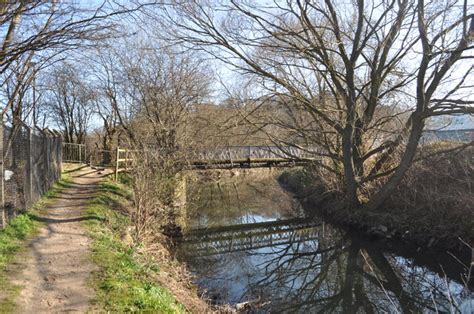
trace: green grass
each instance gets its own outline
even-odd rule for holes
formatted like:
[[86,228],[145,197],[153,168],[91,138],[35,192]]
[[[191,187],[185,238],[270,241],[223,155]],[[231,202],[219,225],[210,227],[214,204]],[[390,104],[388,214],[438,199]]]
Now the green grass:
[[112,312],[146,312],[179,313],[185,312],[185,308],[177,302],[171,293],[152,279],[159,270],[158,266],[152,263],[139,262],[138,254],[134,248],[130,247],[121,240],[121,235],[130,223],[129,218],[118,210],[129,194],[124,188],[109,181],[103,181],[100,191],[91,202],[88,208],[88,215],[98,218],[85,222],[93,238],[93,261],[101,268],[93,277],[90,284],[94,287],[97,293],[96,305]]
[[9,222],[5,229],[0,230],[0,281],[1,285],[0,294],[0,312],[12,312],[14,309],[14,299],[19,292],[21,287],[13,285],[8,279],[7,273],[19,271],[15,269],[9,269],[9,267],[15,259],[17,255],[25,246],[26,240],[30,237],[34,236],[41,224],[37,219],[37,213],[41,212],[50,201],[56,195],[63,189],[69,186],[70,180],[69,176],[64,176],[61,180],[52,187],[39,201],[35,203],[32,209],[27,213],[20,214]]
[[20,290],[20,287],[12,284],[7,277],[8,267],[13,261],[16,255],[24,246],[25,239],[37,229],[38,223],[33,220],[28,214],[22,214],[13,219],[6,228],[0,231],[0,280],[2,288],[0,292],[0,312],[12,312],[14,309],[14,300]]
[[0,231],[0,270],[5,271],[7,266],[12,260],[15,255],[21,247],[23,240],[34,230],[36,225],[35,221],[31,218],[29,214],[21,214],[12,220],[6,228]]

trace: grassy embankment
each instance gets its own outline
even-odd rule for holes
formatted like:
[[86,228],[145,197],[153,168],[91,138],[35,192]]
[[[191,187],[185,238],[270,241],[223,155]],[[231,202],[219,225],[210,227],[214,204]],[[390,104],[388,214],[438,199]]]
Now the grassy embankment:
[[179,283],[180,279],[168,269],[173,265],[172,259],[159,258],[153,253],[153,249],[145,247],[145,245],[134,245],[131,237],[127,232],[130,228],[130,220],[127,209],[129,203],[130,193],[124,185],[104,180],[100,185],[99,191],[89,205],[87,214],[96,216],[100,219],[85,222],[93,239],[93,251],[92,260],[101,268],[93,276],[90,283],[95,289],[97,293],[96,305],[109,311],[116,312],[142,311],[149,312],[179,313],[198,308],[205,302],[200,301],[191,287],[187,287],[184,282]]
[[[319,177],[310,171],[290,171],[281,176],[280,181],[289,189],[297,194],[304,202],[306,210],[312,214],[316,213],[324,216],[333,222],[348,226],[368,233],[389,238],[402,239],[418,245],[438,247],[444,249],[466,249],[466,245],[461,241],[474,245],[474,206],[473,183],[474,171],[472,163],[473,148],[454,154],[441,155],[426,158],[414,164],[396,191],[385,203],[383,207],[375,211],[345,209],[340,205],[341,195],[339,191],[330,192],[325,186],[325,178]],[[441,148],[447,148],[445,144],[438,147],[428,147],[421,153],[428,155]]]
[[28,239],[34,237],[42,223],[38,221],[37,217],[47,205],[53,201],[54,197],[64,189],[68,187],[70,183],[70,178],[66,173],[59,182],[54,185],[39,201],[35,203],[32,209],[27,213],[23,213],[12,219],[5,229],[0,230],[0,312],[12,312],[14,309],[14,300],[21,288],[21,287],[12,284],[8,279],[13,277],[18,270],[13,267],[15,259],[22,250],[25,249]]

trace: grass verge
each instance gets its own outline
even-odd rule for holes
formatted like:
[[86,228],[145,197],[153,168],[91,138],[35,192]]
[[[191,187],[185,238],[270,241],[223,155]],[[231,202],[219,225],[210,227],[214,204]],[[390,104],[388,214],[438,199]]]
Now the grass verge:
[[2,287],[0,293],[0,306],[1,312],[12,312],[14,308],[14,300],[16,296],[20,291],[20,287],[12,284],[7,276],[9,272],[9,267],[17,254],[24,246],[26,238],[34,233],[37,229],[39,223],[35,221],[27,214],[22,214],[13,219],[6,228],[0,231],[0,281]]
[[123,186],[104,180],[100,185],[100,189],[96,196],[90,203],[86,214],[96,216],[97,219],[84,222],[89,230],[93,239],[92,256],[94,262],[101,269],[94,274],[90,284],[95,288],[97,294],[96,305],[108,311],[115,312],[150,312],[181,313],[186,311],[183,305],[179,304],[174,297],[168,290],[152,280],[159,271],[158,264],[142,262],[138,251],[123,240],[124,234],[130,223],[129,217],[122,211],[127,201],[128,192]]
[[63,178],[52,187],[39,201],[35,203],[32,209],[27,213],[23,213],[12,219],[4,229],[0,230],[0,281],[1,285],[0,296],[0,312],[12,312],[14,309],[14,299],[19,292],[21,287],[12,284],[9,279],[9,274],[14,273],[18,270],[11,267],[16,257],[25,247],[27,240],[35,235],[41,225],[37,218],[39,213],[48,205],[52,198],[56,195],[63,189],[69,186],[71,179],[67,176],[63,176]]

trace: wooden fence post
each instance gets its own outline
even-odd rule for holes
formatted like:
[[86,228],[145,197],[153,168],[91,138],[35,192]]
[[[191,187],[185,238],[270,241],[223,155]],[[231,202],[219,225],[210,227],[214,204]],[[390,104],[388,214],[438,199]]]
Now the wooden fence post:
[[128,148],[125,152],[125,171],[127,171],[128,165]]
[[119,147],[117,144],[116,155],[115,172],[115,180],[117,183],[118,179],[119,162],[119,155],[120,149],[119,151]]

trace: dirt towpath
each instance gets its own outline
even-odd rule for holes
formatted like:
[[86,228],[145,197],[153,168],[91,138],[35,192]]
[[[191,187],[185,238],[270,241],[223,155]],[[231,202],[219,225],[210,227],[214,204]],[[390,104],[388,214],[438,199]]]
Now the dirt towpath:
[[90,308],[94,293],[93,289],[87,286],[87,281],[95,267],[90,260],[90,247],[91,241],[80,222],[95,218],[86,216],[85,210],[88,202],[94,195],[103,174],[90,168],[84,168],[79,171],[72,173],[73,179],[73,185],[54,197],[55,199],[38,219],[45,222],[45,226],[41,228],[39,234],[29,243],[26,252],[19,258],[15,269],[24,269],[12,279],[13,283],[22,287],[21,291],[16,300],[16,309],[17,313],[85,312]]

